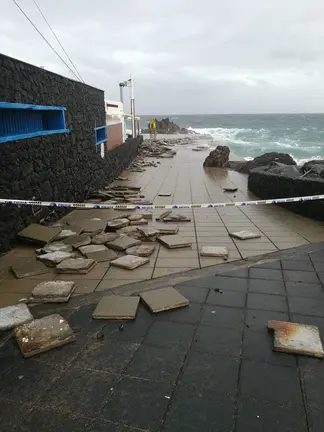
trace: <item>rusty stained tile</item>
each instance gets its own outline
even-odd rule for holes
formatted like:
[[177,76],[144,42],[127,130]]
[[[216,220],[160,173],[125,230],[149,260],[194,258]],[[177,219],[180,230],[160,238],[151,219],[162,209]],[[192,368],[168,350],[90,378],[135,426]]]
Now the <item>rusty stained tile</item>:
[[76,340],[73,331],[67,322],[67,321],[57,314],[53,314],[20,326],[15,329],[14,332],[17,342],[24,357],[30,357],[40,353],[66,344]]
[[320,358],[324,358],[324,351],[318,327],[310,325],[279,321],[268,321],[268,329],[274,330],[274,351],[311,356]]

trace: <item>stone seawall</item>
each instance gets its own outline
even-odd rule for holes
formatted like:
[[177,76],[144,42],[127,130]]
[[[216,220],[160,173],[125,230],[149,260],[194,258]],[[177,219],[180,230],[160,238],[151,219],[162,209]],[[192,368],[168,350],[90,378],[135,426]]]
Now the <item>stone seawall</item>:
[[[86,199],[89,193],[115,179],[129,164],[136,155],[141,138],[128,140],[118,148],[106,154],[103,159],[100,155],[100,145],[96,149],[95,127],[105,125],[104,91],[103,91],[8,57],[0,55],[0,101],[5,102],[52,106],[62,106],[66,108],[66,126],[70,133],[49,135],[0,143],[0,198],[30,199],[50,201],[70,201],[81,202]],[[10,247],[18,231],[31,222],[45,217],[49,209],[42,209],[35,215],[35,210],[27,207],[7,206],[0,206],[0,251],[5,251]]]

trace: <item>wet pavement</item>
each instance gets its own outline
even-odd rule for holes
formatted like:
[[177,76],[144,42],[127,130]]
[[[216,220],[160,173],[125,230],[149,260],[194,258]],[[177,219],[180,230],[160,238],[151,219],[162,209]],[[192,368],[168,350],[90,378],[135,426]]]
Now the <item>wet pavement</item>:
[[154,316],[141,304],[135,321],[125,323],[122,330],[119,323],[92,320],[96,294],[86,296],[88,304],[82,303],[83,295],[64,306],[38,306],[32,310],[35,316],[43,316],[55,310],[61,313],[75,330],[76,342],[29,359],[23,359],[13,339],[5,341],[6,333],[1,333],[0,352],[0,405],[1,431],[106,431],[158,431],[165,432],[192,431],[243,432],[322,432],[324,428],[324,362],[313,358],[273,352],[272,347],[273,335],[267,331],[267,320],[281,320],[316,325],[324,335],[324,247],[314,252],[295,254],[294,258],[286,258],[179,283],[176,288],[191,301],[189,307],[159,314]]

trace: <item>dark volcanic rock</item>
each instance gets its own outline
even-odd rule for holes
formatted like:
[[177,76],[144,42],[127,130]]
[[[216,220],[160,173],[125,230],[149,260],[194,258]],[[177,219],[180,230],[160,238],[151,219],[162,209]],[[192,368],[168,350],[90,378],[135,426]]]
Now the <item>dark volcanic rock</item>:
[[[156,131],[159,134],[189,134],[189,132],[186,128],[182,128],[168,118],[167,118],[159,120],[155,119],[157,128]],[[149,133],[149,126],[148,124],[148,129],[142,130],[142,133]]]
[[217,146],[217,148],[211,152],[210,153],[205,160],[203,166],[206,167],[218,167],[222,168],[228,164],[229,160],[230,149],[226,146]]
[[312,178],[318,178],[316,177],[324,178],[324,160],[314,160],[306,162],[302,167],[301,170],[305,177]]
[[248,174],[252,170],[259,167],[268,166],[274,163],[274,162],[286,165],[296,165],[296,163],[290,155],[288,154],[274,152],[270,152],[257,157],[250,161],[246,162],[234,162],[236,163],[230,162],[228,167],[242,173]]

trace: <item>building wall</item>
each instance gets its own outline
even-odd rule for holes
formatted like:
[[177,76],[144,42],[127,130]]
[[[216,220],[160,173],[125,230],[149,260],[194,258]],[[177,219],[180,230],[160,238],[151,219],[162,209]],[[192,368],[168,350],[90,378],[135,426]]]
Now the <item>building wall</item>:
[[[85,200],[90,192],[115,179],[137,154],[139,140],[129,140],[112,152],[106,153],[103,159],[100,154],[100,145],[96,150],[94,127],[106,124],[104,97],[103,91],[8,57],[0,55],[0,101],[40,105],[61,106],[66,107],[66,126],[71,132],[66,134],[56,134],[8,142],[0,144],[0,198],[31,199],[46,201],[52,200],[81,202]],[[47,208],[34,216],[32,208],[4,205],[0,205],[0,252],[8,249],[19,231],[29,223],[43,217],[48,212]]]
[[110,151],[120,146],[123,142],[123,127],[122,123],[118,123],[116,124],[107,126],[107,138],[108,136],[107,147],[108,151]]

